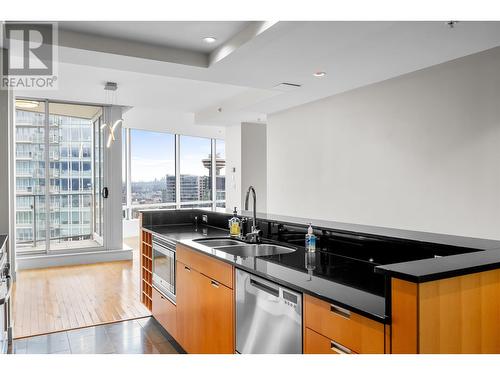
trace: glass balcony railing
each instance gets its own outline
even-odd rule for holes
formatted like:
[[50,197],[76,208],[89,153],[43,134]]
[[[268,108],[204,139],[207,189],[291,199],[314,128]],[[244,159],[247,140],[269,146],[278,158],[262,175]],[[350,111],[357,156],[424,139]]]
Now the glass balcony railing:
[[[16,197],[18,204],[16,208],[18,215],[16,219],[16,244],[20,245],[20,252],[39,251],[43,246],[47,229],[51,232],[49,241],[63,242],[68,240],[87,239],[92,239],[92,229],[90,223],[90,218],[92,217],[93,197],[92,192],[73,192],[69,194],[51,194],[51,200],[49,206],[50,214],[46,214],[47,207],[44,194],[27,194],[17,193]],[[48,229],[46,226],[48,217],[50,217]],[[61,234],[62,228],[65,234]]]

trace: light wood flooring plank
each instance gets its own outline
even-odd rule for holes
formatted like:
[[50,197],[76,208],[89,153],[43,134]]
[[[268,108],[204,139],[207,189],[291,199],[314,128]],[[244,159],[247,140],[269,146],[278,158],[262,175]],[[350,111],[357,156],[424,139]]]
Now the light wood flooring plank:
[[13,290],[14,337],[18,338],[107,323],[149,316],[150,312],[140,303],[139,267],[138,247],[139,243],[138,239],[133,239],[127,243],[134,248],[133,261],[120,261],[86,265],[57,267],[41,269],[19,271]]

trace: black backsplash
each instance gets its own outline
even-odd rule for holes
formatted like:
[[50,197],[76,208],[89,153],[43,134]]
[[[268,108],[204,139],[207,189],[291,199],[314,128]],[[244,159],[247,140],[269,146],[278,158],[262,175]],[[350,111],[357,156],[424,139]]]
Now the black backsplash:
[[[315,228],[314,232],[317,237],[316,247],[317,251],[314,260],[314,264],[304,264],[303,251],[287,256],[288,265],[302,272],[309,270],[317,276],[329,278],[346,285],[354,285],[358,288],[381,296],[385,295],[385,280],[383,275],[374,273],[374,268],[379,265],[389,264],[464,253],[476,251],[472,249],[393,238],[370,235],[327,229]],[[206,215],[208,219],[206,225],[228,230],[228,221],[233,215],[194,209],[188,210],[160,210],[144,211],[142,217],[143,225],[177,225],[198,223],[203,225],[202,216]],[[263,240],[280,242],[304,249],[305,244],[305,236],[307,232],[307,225],[294,225],[258,219],[256,224],[263,233]],[[250,230],[252,218],[244,218],[243,234]]]

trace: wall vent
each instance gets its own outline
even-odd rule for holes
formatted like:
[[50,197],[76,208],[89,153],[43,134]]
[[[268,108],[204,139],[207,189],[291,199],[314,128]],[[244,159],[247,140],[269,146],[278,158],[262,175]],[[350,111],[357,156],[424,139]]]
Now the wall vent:
[[294,90],[300,88],[301,86],[300,84],[288,83],[284,82],[286,83],[281,83],[273,87],[273,89],[284,92],[286,92]]

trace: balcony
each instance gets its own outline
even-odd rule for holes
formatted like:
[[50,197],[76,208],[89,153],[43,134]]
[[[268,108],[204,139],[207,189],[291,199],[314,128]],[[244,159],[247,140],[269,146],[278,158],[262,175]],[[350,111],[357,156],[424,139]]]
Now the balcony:
[[16,169],[16,177],[33,177],[33,173],[29,170],[24,170]]
[[[18,193],[16,197],[26,197],[21,202],[22,204],[16,208],[16,212],[32,212],[32,216],[36,220],[27,220],[23,217],[21,221],[16,222],[16,228],[25,230],[32,229],[31,233],[36,233],[28,239],[24,235],[22,240],[18,238],[17,242],[22,248],[21,253],[31,253],[37,251],[43,251],[45,244],[45,229],[47,225],[52,234],[50,238],[51,246],[64,248],[63,244],[69,240],[77,241],[84,240],[89,240],[94,246],[98,245],[92,240],[92,224],[87,220],[92,218],[92,192],[79,192],[75,193],[69,192],[67,194],[55,193],[51,196],[49,210],[50,214],[47,214],[45,196],[44,194],[26,193]],[[68,202],[67,196],[87,196],[79,206],[71,206],[72,200],[69,199],[70,204],[65,206],[61,205],[61,196],[66,196],[62,200]],[[74,212],[82,213],[86,211],[89,215],[83,218],[79,215],[79,220],[85,220],[85,222],[72,223],[67,219]],[[63,227],[67,229],[67,235],[61,235],[58,230]],[[59,189],[51,189],[52,192]]]

